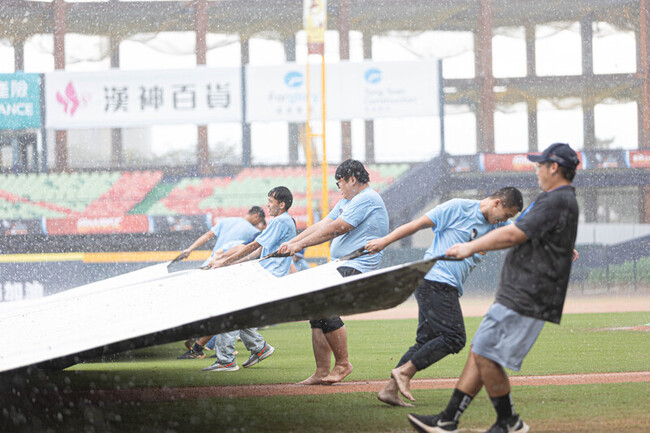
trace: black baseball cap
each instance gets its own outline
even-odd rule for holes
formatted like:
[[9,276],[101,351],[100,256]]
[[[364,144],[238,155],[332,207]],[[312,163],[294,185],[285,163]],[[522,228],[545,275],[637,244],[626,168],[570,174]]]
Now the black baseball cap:
[[530,161],[535,162],[556,162],[560,165],[569,168],[575,169],[580,162],[580,161],[575,151],[566,143],[554,143],[544,150],[541,154],[529,155],[527,156]]

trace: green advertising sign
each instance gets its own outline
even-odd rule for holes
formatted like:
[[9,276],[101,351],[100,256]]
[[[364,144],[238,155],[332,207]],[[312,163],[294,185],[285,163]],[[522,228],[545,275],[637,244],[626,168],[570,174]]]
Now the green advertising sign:
[[39,74],[18,72],[11,74],[0,74],[0,130],[15,130],[35,128],[41,128],[40,88],[39,81]]

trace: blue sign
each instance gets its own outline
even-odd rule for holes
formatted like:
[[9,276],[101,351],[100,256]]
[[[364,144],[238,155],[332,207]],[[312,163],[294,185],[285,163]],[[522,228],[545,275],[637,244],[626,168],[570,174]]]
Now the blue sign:
[[41,127],[40,89],[39,82],[39,74],[17,72],[12,74],[0,74],[0,130],[10,129],[15,130]]
[[376,84],[380,82],[382,79],[382,71],[376,68],[370,68],[372,69],[368,69],[365,73],[365,79],[368,83],[372,84]]
[[285,83],[288,87],[295,88],[300,87],[303,83],[303,76],[300,72],[292,71],[286,74],[284,79]]

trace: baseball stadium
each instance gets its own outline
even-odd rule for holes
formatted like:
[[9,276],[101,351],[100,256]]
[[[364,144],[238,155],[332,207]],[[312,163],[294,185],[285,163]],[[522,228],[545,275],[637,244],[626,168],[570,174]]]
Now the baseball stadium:
[[537,432],[650,432],[650,4],[645,0],[431,0],[1,0],[0,13],[0,432]]

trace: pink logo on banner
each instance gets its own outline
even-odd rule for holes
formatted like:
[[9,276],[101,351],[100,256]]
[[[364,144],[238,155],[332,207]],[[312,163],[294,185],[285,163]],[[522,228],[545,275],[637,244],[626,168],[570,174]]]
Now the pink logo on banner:
[[64,95],[57,91],[56,96],[57,101],[62,104],[64,108],[64,112],[70,114],[70,116],[73,116],[80,104],[76,91],[74,87],[70,81],[66,87]]

